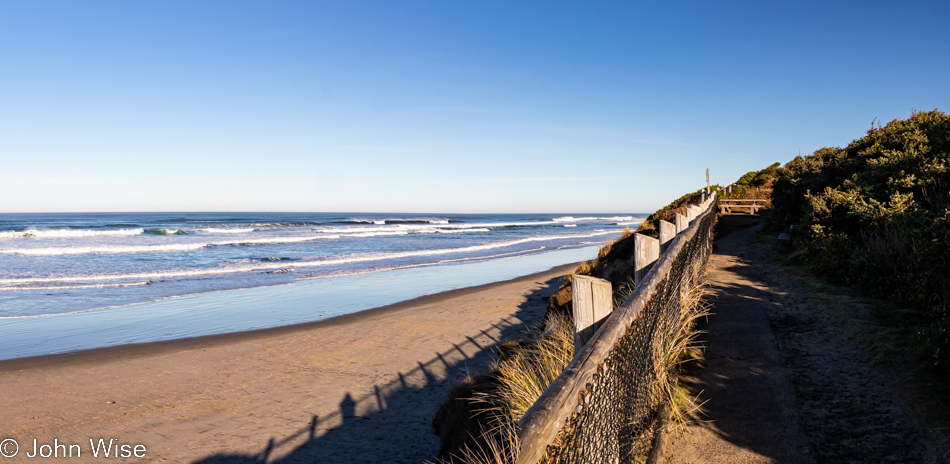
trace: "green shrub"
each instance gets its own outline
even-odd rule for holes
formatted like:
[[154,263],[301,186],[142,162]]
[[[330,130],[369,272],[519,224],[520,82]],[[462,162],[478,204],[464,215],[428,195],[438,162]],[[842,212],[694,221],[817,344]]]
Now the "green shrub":
[[759,171],[751,171],[742,176],[739,180],[734,183],[732,192],[726,198],[768,198],[774,181],[780,168],[780,163],[774,163],[768,167]]
[[831,280],[852,285],[874,296],[888,298],[915,309],[919,318],[906,323],[919,326],[923,342],[936,364],[945,366],[950,349],[950,190],[950,115],[935,110],[928,112],[916,112],[904,120],[897,119],[884,126],[872,127],[865,136],[842,148],[823,148],[808,156],[799,156],[776,171],[772,187],[773,213],[770,226],[774,231],[792,228],[799,251],[795,254],[811,266],[813,270]]

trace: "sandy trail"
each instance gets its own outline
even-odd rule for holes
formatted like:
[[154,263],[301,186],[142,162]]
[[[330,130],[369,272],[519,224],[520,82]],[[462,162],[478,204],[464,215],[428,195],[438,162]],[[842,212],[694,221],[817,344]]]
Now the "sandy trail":
[[298,462],[347,463],[357,462],[420,463],[438,451],[438,439],[432,434],[431,417],[451,387],[469,372],[485,371],[497,341],[522,335],[544,315],[545,297],[553,293],[571,266],[562,267],[509,281],[442,293],[322,322],[285,328],[0,362],[0,438],[13,438],[20,443],[21,455],[6,462],[25,462],[23,453],[32,452],[33,442],[80,444],[81,457],[62,462],[100,462],[91,455],[89,439],[112,438],[124,444],[141,444],[147,447],[146,457],[135,462],[198,462],[205,463]]
[[706,351],[704,364],[691,373],[697,378],[692,386],[704,403],[700,421],[690,425],[685,433],[672,433],[664,454],[667,463],[855,463],[878,462],[919,463],[944,462],[904,409],[882,370],[873,365],[870,354],[860,349],[832,321],[822,303],[811,296],[809,288],[796,276],[789,275],[769,261],[775,253],[774,245],[755,241],[756,228],[745,228],[717,240],[707,275],[713,294],[713,314],[703,326]]

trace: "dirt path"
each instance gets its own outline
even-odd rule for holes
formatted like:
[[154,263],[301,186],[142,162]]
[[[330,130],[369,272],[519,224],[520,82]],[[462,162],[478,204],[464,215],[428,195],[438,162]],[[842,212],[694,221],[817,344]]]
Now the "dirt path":
[[769,263],[775,248],[754,240],[757,227],[739,230],[718,240],[709,266],[708,281],[713,292],[713,314],[704,328],[707,349],[704,363],[693,374],[692,388],[701,393],[703,421],[691,424],[686,431],[671,434],[665,457],[667,463],[851,463],[886,462],[919,463],[944,462],[909,420],[883,375],[872,365],[869,354],[859,349],[832,323],[822,303],[813,298],[806,283]]

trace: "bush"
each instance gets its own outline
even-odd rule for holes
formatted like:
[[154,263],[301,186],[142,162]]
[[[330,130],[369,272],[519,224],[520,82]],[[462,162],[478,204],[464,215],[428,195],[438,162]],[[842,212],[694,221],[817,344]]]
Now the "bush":
[[945,365],[950,349],[950,189],[950,115],[935,110],[915,113],[905,120],[897,119],[884,126],[872,127],[865,136],[842,148],[823,148],[808,156],[799,156],[776,171],[772,187],[773,213],[770,226],[773,230],[793,229],[799,257],[815,271],[830,280],[855,286],[874,296],[888,298],[915,309],[920,318],[906,323],[917,325],[927,351],[937,365]]
[[762,170],[758,171],[752,171],[742,176],[734,185],[732,193],[727,198],[768,198],[774,181],[780,168],[780,163],[777,162]]

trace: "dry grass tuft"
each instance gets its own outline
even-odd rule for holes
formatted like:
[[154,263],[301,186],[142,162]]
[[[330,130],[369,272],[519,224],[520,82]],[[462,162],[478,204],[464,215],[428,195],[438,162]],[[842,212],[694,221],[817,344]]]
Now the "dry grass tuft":
[[[466,464],[513,464],[517,458],[517,454],[520,448],[516,425],[510,421],[497,428],[489,430],[481,430],[479,435],[480,439],[471,441],[472,445],[465,446],[460,452],[445,459],[436,459],[435,464],[451,464],[459,462]],[[433,461],[426,461],[426,464],[433,464]]]
[[505,409],[504,413],[516,423],[541,395],[544,391],[572,360],[574,356],[573,326],[571,320],[559,314],[551,314],[546,320],[546,329],[537,337],[532,339],[512,356],[498,363],[496,368],[499,373],[499,385],[498,394]]
[[573,324],[569,317],[558,314],[551,314],[546,318],[544,331],[534,336],[506,346],[504,355],[493,365],[492,372],[497,378],[497,387],[484,391],[473,392],[472,403],[481,405],[476,414],[490,418],[490,426],[485,428],[458,453],[439,462],[463,462],[467,464],[497,464],[514,462],[519,447],[516,424],[527,411],[574,357]]
[[674,428],[684,428],[702,405],[679,380],[680,365],[696,356],[695,350],[703,350],[698,338],[703,332],[696,330],[696,322],[700,319],[709,316],[709,304],[706,298],[710,292],[706,284],[699,284],[691,287],[683,297],[679,320],[674,321],[662,344],[663,351],[661,364],[664,368],[659,379],[666,401],[670,403]]
[[482,447],[475,449],[465,449],[462,453],[462,458],[466,464],[510,464],[515,462],[520,445],[516,428],[513,423],[508,423],[497,430],[491,432],[483,431],[483,436],[488,436],[490,437]]
[[588,261],[584,261],[579,264],[571,273],[571,275],[589,275],[594,267],[594,260],[590,260]]
[[681,304],[682,308],[677,319],[671,322],[667,330],[662,335],[664,339],[657,345],[660,349],[657,375],[663,399],[671,404],[672,420],[676,427],[685,427],[689,420],[701,406],[687,388],[679,383],[679,367],[685,362],[695,357],[694,351],[703,349],[697,338],[703,333],[695,329],[697,320],[709,316],[708,288],[703,282],[702,269],[697,267],[693,270],[695,283],[682,296]]

